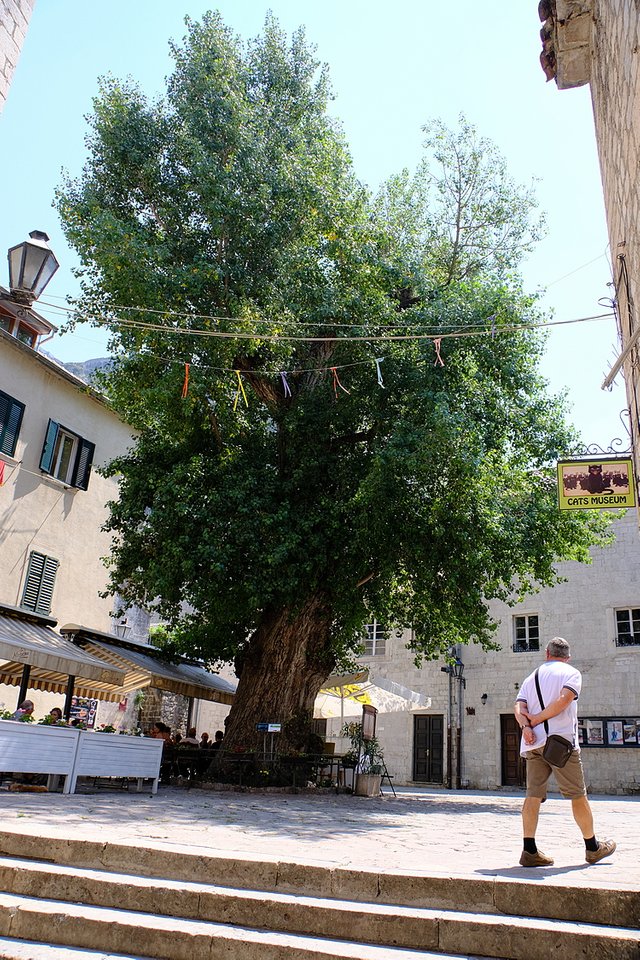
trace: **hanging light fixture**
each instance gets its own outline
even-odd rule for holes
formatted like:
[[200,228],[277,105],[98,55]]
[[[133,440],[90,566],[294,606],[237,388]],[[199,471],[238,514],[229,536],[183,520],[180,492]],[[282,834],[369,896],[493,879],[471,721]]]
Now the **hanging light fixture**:
[[12,300],[20,303],[29,304],[38,299],[59,267],[59,263],[48,245],[49,237],[45,232],[35,230],[30,233],[30,240],[10,248],[8,252],[10,296]]

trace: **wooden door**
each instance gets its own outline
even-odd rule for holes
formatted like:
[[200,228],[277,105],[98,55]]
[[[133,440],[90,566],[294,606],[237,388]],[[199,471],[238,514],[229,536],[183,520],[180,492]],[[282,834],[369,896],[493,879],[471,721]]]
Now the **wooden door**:
[[414,720],[413,777],[414,782],[442,783],[444,771],[443,759],[444,755],[444,717],[440,715],[415,715]]
[[521,733],[520,728],[513,714],[501,715],[501,753],[502,775],[502,785],[522,787],[526,786],[526,775],[525,762],[520,755],[520,747]]

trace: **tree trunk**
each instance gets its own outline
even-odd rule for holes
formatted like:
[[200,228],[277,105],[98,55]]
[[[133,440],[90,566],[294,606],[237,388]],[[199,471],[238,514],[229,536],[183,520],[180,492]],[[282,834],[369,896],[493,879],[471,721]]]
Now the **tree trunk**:
[[257,732],[256,725],[262,722],[281,723],[283,728],[276,741],[279,752],[285,753],[291,750],[304,750],[305,726],[307,731],[317,693],[335,666],[330,644],[331,610],[326,597],[319,593],[311,596],[300,608],[293,612],[286,608],[275,611],[267,611],[237,663],[239,682],[235,700],[226,723],[225,750],[241,749],[252,750],[261,747],[263,736]]

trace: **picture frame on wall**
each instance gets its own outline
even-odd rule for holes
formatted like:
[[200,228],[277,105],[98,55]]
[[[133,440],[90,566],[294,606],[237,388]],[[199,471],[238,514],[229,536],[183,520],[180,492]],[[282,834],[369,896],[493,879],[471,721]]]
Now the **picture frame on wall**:
[[634,749],[640,746],[640,718],[606,717],[602,718],[578,717],[577,736],[579,748],[590,748],[595,747],[606,748],[621,747],[625,749]]
[[607,720],[607,741],[609,745],[614,746],[622,745],[624,743],[623,730],[623,722],[619,720]]
[[603,722],[600,720],[596,720],[586,719],[587,743],[589,745],[603,746],[604,742]]

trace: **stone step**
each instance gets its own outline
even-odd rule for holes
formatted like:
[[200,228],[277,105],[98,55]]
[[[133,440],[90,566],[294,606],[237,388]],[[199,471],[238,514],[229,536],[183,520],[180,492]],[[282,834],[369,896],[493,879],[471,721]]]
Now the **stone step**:
[[[329,938],[321,939],[205,922],[164,917],[106,908],[0,894],[0,936],[15,942],[31,941],[33,948],[38,942],[57,944],[70,948],[92,946],[93,957],[100,956],[100,951],[116,951],[115,956],[130,958],[132,949],[141,957],[159,960],[191,960],[195,957],[210,960],[348,960],[458,960],[471,959],[468,952],[413,950],[356,943]],[[598,960],[613,960],[614,954],[598,953]],[[616,960],[627,960],[632,954],[615,953]],[[45,960],[33,949],[32,960]],[[582,954],[588,960],[596,960],[596,954]]]
[[0,937],[0,957],[4,960],[144,960],[144,958],[121,954],[107,953],[103,951],[85,950],[37,942],[28,942],[4,937]]
[[[146,960],[142,957],[134,957],[122,954],[106,953],[102,951],[86,950],[53,945],[48,943],[22,941],[4,937],[0,937],[0,957],[4,960]],[[445,954],[439,953],[424,952],[419,955],[421,960],[483,960],[477,956]],[[388,956],[398,958],[397,952],[389,952]]]
[[322,937],[329,931],[338,939],[417,949],[438,948],[438,914],[430,909],[375,903],[366,903],[263,891],[252,891],[191,882],[142,877],[0,857],[0,889],[14,895],[73,903],[82,902],[97,906],[196,920],[202,920],[260,929]]
[[[232,942],[234,960],[256,957],[257,944],[267,958],[366,957],[389,957],[424,957],[425,951],[463,955],[476,954],[520,960],[544,960],[560,953],[567,960],[636,960],[640,953],[640,933],[636,930],[517,917],[345,901],[214,887],[207,885],[146,878],[5,859],[0,864],[0,886],[12,892],[0,896],[0,935],[23,939],[47,939],[63,945],[129,951],[164,960],[194,956],[226,956],[223,951]],[[166,931],[179,931],[172,936],[169,950]]]
[[589,924],[606,924],[626,928],[640,928],[640,894],[637,889],[597,885],[598,866],[590,868],[595,881],[576,887],[555,882],[546,877],[519,878],[434,876],[390,870],[386,872],[280,861],[266,858],[244,858],[232,854],[214,856],[176,845],[161,847],[37,836],[0,830],[0,855],[47,861],[57,864],[188,882],[209,883],[241,889],[347,900],[359,903],[381,903],[455,911],[462,907],[469,912],[546,918]]

